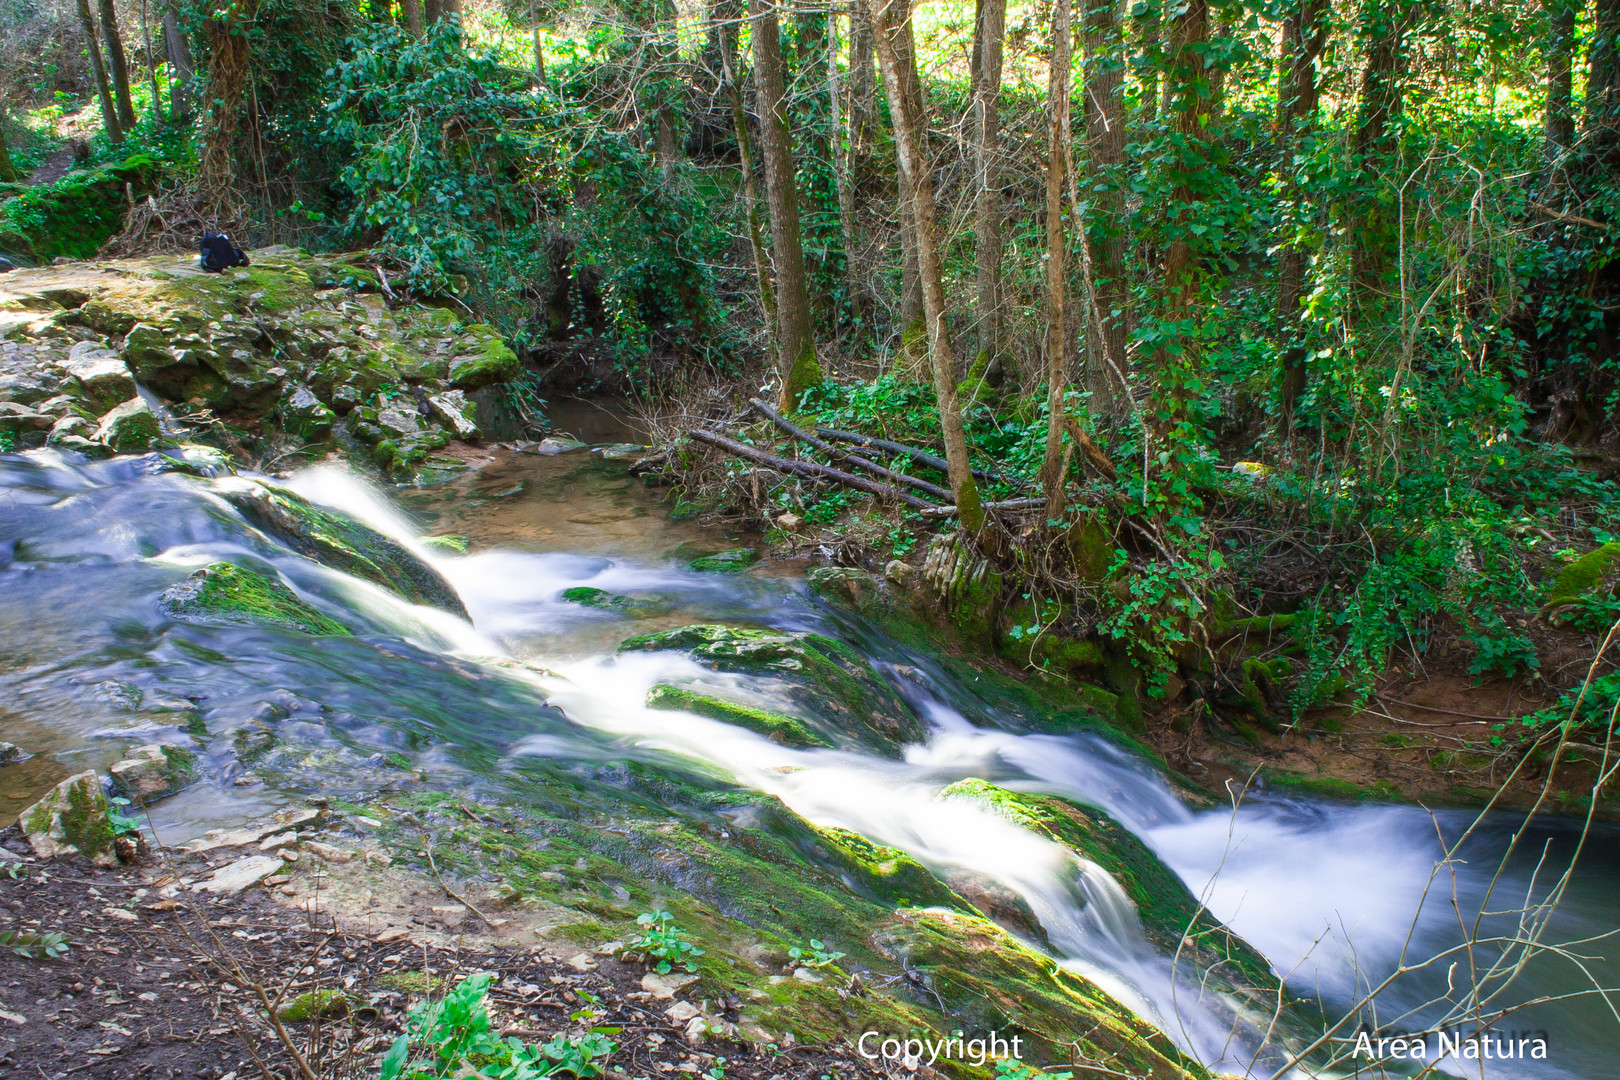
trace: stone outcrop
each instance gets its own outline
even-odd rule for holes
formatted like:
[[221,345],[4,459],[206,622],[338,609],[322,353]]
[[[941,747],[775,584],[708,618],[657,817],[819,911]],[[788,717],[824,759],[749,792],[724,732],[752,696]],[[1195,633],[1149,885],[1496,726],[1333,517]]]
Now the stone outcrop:
[[160,744],[140,746],[108,769],[113,789],[138,806],[144,806],[182,790],[197,780],[197,757],[195,753],[182,747]]
[[104,865],[116,865],[115,836],[100,778],[92,769],[66,778],[18,817],[18,825],[36,855],[45,858],[77,853]]

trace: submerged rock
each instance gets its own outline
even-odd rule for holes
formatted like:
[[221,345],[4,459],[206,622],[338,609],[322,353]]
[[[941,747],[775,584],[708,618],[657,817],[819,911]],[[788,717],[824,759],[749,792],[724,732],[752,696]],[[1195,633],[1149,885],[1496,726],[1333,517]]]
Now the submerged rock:
[[64,780],[19,816],[18,825],[38,858],[47,858],[76,853],[107,866],[116,865],[115,834],[100,778],[93,770],[86,770]]
[[693,559],[687,564],[691,570],[702,572],[739,573],[747,569],[760,559],[760,555],[756,550],[748,548],[739,548]]
[[114,790],[127,797],[137,806],[144,806],[182,790],[197,780],[197,754],[185,748],[162,744],[148,744],[140,747],[109,768],[109,774]]
[[432,606],[467,619],[468,615],[458,595],[438,572],[394,540],[354,520],[316,506],[290,490],[261,482],[225,492],[225,497],[252,524],[287,543],[290,547],[322,564],[382,586],[416,604]]
[[610,593],[598,588],[582,586],[566,589],[559,595],[562,600],[591,608],[619,613],[631,618],[648,618],[667,613],[671,610],[671,605],[665,602]]
[[32,755],[13,744],[9,742],[0,741],[0,765],[17,764],[29,759]]
[[925,726],[888,683],[884,681],[864,658],[837,640],[813,633],[772,631],[703,624],[626,639],[618,651],[687,650],[695,660],[716,670],[773,677],[786,681],[793,702],[818,720],[810,725],[824,735],[855,740],[890,755],[897,755],[901,745],[922,740]]
[[656,709],[683,711],[746,728],[781,745],[800,748],[834,746],[833,742],[813,729],[804,721],[791,716],[698,693],[687,689],[662,684],[652,687],[646,699],[646,706]]
[[347,629],[301,600],[281,582],[230,563],[218,563],[194,572],[188,579],[169,588],[161,597],[159,606],[166,615],[180,621],[202,625],[275,626],[320,636],[350,636]]

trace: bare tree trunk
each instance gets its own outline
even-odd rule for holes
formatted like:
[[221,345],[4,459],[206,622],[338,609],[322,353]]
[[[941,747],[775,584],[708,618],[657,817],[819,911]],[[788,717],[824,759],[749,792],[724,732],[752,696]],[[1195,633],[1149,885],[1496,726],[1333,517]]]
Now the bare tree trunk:
[[152,92],[152,109],[159,119],[162,119],[161,94],[157,73],[158,62],[153,46],[148,15],[148,0],[142,0],[140,15],[141,31],[147,70]]
[[534,63],[537,80],[543,84],[545,79],[545,64],[542,46],[541,30],[536,8],[535,0],[530,0],[529,7],[529,13],[532,31]]
[[5,137],[5,130],[8,120],[4,101],[0,101],[0,182],[18,182],[21,177],[10,156]]
[[1054,0],[1049,61],[1047,170],[1046,175],[1046,249],[1045,272],[1047,288],[1045,346],[1048,416],[1048,430],[1040,478],[1047,501],[1046,518],[1053,520],[1062,518],[1067,457],[1063,450],[1066,411],[1064,397],[1068,387],[1069,337],[1067,319],[1067,255],[1064,233],[1065,215],[1063,206],[1070,127],[1072,47],[1072,20],[1070,0]]
[[[214,200],[217,206],[225,206],[236,180],[234,156],[235,142],[242,111],[245,84],[248,76],[248,49],[246,36],[241,27],[226,19],[216,18],[208,22],[208,106],[203,124],[202,147],[199,157],[199,184]],[[239,9],[234,9],[237,20],[243,17]]]
[[[912,194],[908,190],[904,177],[896,172],[901,224],[902,282],[900,301],[901,347],[904,368],[909,375],[927,364],[927,333],[925,325],[925,306],[917,247],[918,228]],[[898,67],[896,90],[915,117],[925,116],[919,79],[916,72],[914,47],[908,0],[896,0],[888,16],[897,22],[888,32]],[[899,121],[894,117],[893,96],[885,85],[885,93],[890,102],[891,122],[898,132]],[[919,146],[926,155],[926,133],[921,133]],[[874,36],[885,33],[885,29],[874,22]],[[886,66],[883,70],[886,83],[891,77]]]
[[1118,0],[1088,0],[1083,18],[1085,47],[1086,81],[1084,107],[1087,151],[1086,181],[1093,210],[1091,227],[1077,235],[1089,270],[1085,380],[1094,417],[1115,416],[1120,398],[1129,389],[1122,382],[1126,368],[1130,297],[1126,264],[1125,150],[1127,122],[1124,92],[1124,54]]
[[427,26],[431,26],[441,21],[446,10],[443,0],[424,0],[424,19]]
[[869,10],[864,0],[849,0],[850,29],[849,62],[849,133],[852,176],[856,174],[860,162],[870,153],[871,129],[876,111],[873,42]]
[[424,30],[424,17],[422,0],[400,0],[408,31],[413,38],[420,39]]
[[123,140],[123,131],[99,45],[97,28],[88,0],[77,0],[77,11],[86,36],[86,45],[96,86],[106,133],[110,141],[117,144]]
[[754,68],[772,234],[772,252],[776,276],[775,289],[777,342],[781,380],[780,409],[791,410],[797,407],[799,395],[822,380],[813,340],[801,239],[791,135],[785,112],[785,92],[777,19],[771,0],[752,0],[752,33]]
[[101,27],[106,47],[107,67],[121,126],[127,131],[132,129],[136,121],[129,82],[127,58],[122,42],[113,0],[100,0]]
[[737,66],[736,53],[738,38],[737,19],[740,13],[737,0],[720,0],[714,5],[717,27],[717,43],[724,89],[729,99],[740,161],[751,251],[763,313],[770,324],[775,326],[776,308],[771,282],[771,273],[763,242],[756,181],[753,165],[753,149]]
[[178,24],[178,17],[174,6],[171,2],[165,9],[162,19],[162,30],[167,58],[171,68],[170,91],[170,112],[172,119],[189,120],[192,114],[190,91],[195,69],[190,49]]
[[1606,143],[1620,135],[1620,0],[1595,0],[1585,104],[1585,127]]
[[1000,292],[1003,243],[1001,234],[1002,200],[999,135],[999,107],[1005,30],[1006,0],[977,0],[971,84],[975,117],[976,216],[975,237],[978,336],[978,355],[974,365],[991,385],[999,385],[1002,377],[1002,351],[1000,345]]
[[[1280,48],[1277,135],[1284,183],[1292,205],[1297,209],[1304,195],[1294,157],[1301,136],[1313,127],[1319,99],[1317,64],[1328,38],[1327,0],[1298,0],[1297,6],[1286,13]],[[1296,407],[1307,386],[1306,349],[1300,322],[1307,261],[1306,252],[1285,234],[1279,257],[1277,311],[1283,349],[1280,388],[1280,425],[1285,436],[1293,430]],[[1290,222],[1285,221],[1284,230],[1291,231]]]
[[875,43],[894,127],[898,170],[911,204],[927,338],[950,482],[964,530],[973,535],[983,526],[984,513],[970,465],[963,422],[957,399],[956,362],[947,327],[942,274],[936,236],[936,211],[932,183],[923,148],[925,118],[908,97],[907,88],[917,83],[913,52],[900,48],[903,37],[909,37],[909,17],[904,0],[871,0]]
[[858,312],[863,308],[861,279],[856,257],[855,214],[852,165],[853,133],[844,122],[844,96],[840,93],[839,70],[838,12],[834,10],[828,16],[827,78],[831,117],[833,168],[839,215],[840,230],[845,252],[845,278],[846,300],[852,312]]

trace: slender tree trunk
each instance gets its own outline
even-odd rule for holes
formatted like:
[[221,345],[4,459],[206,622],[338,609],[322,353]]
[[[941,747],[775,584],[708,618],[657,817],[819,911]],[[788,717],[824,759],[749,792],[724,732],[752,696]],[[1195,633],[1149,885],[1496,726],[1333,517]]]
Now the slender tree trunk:
[[77,0],[77,12],[86,36],[86,45],[96,86],[106,133],[110,142],[119,143],[123,138],[123,131],[103,60],[100,46],[97,40],[98,32],[88,0]]
[[1295,411],[1307,385],[1306,349],[1300,321],[1307,262],[1306,251],[1287,233],[1302,227],[1297,218],[1305,195],[1295,158],[1300,142],[1313,128],[1319,100],[1317,63],[1325,47],[1328,31],[1328,0],[1299,0],[1285,17],[1280,48],[1277,135],[1283,179],[1296,220],[1284,219],[1285,233],[1279,254],[1277,312],[1283,348],[1280,388],[1280,422],[1285,435],[1293,430]]
[[852,167],[852,133],[844,121],[844,95],[840,93],[839,72],[838,13],[834,10],[827,18],[827,81],[831,115],[832,147],[834,179],[839,210],[840,231],[845,251],[845,278],[846,300],[851,312],[859,312],[863,306],[861,302],[862,286],[856,255],[855,214]]
[[142,38],[147,71],[152,91],[152,109],[159,119],[162,119],[161,95],[156,68],[158,64],[153,46],[148,15],[148,0],[142,0],[140,16]]
[[5,130],[8,120],[4,101],[0,101],[0,182],[18,182],[21,177],[10,156],[5,137]]
[[852,176],[858,175],[859,165],[870,154],[871,130],[876,110],[873,42],[869,11],[865,0],[849,0],[850,31],[849,60],[849,137]]
[[189,45],[179,27],[176,11],[172,3],[165,8],[162,20],[162,30],[167,58],[171,68],[170,89],[170,113],[172,118],[185,121],[191,119],[192,109],[190,94],[195,69]]
[[[925,323],[925,306],[917,246],[918,226],[912,194],[908,190],[904,177],[897,172],[896,178],[901,222],[902,283],[900,300],[901,334],[901,355],[905,372],[911,376],[927,364],[927,333]],[[919,77],[916,73],[914,46],[908,0],[893,0],[888,17],[896,22],[887,32],[896,58],[897,72],[893,77],[900,80],[895,89],[914,116],[925,116]],[[894,117],[893,96],[885,84],[885,93],[890,103],[891,123],[898,132],[899,121]],[[926,155],[926,135],[925,131],[919,135],[921,151]],[[874,37],[886,31],[874,21]],[[883,70],[886,85],[891,77],[886,66]]]
[[1585,103],[1585,127],[1605,145],[1620,137],[1620,0],[1595,0]]
[[1575,127],[1572,106],[1572,75],[1575,44],[1576,4],[1571,0],[1543,0],[1548,25],[1544,53],[1546,76],[1544,115],[1545,157],[1552,167],[1573,144]]
[[422,0],[400,0],[408,31],[413,38],[420,39],[424,31],[424,17]]
[[777,341],[781,379],[780,409],[794,410],[803,391],[819,383],[822,377],[813,340],[801,239],[791,135],[785,111],[785,92],[777,19],[771,0],[752,0],[752,35],[755,77],[772,233],[772,251],[776,277],[775,285]]
[[1001,232],[1002,198],[999,135],[999,109],[1005,29],[1006,0],[977,0],[971,81],[975,126],[976,215],[975,230],[978,354],[974,367],[981,369],[990,385],[999,385],[1002,380],[1002,352],[1000,344],[1000,294],[1003,245]]
[[776,308],[771,282],[771,272],[763,241],[756,181],[753,163],[753,151],[740,77],[737,68],[738,19],[740,15],[739,0],[719,0],[714,7],[718,33],[717,42],[724,88],[730,103],[741,168],[751,251],[763,313],[770,324],[775,326]]
[[446,11],[443,0],[423,0],[424,8],[424,18],[426,26],[431,26],[440,22]]
[[1115,415],[1119,401],[1128,388],[1123,385],[1129,329],[1129,289],[1125,262],[1127,221],[1124,172],[1127,121],[1119,0],[1089,0],[1084,14],[1086,81],[1084,107],[1087,149],[1086,181],[1092,212],[1090,228],[1077,235],[1089,271],[1085,376],[1093,415],[1100,418]]
[[932,183],[923,143],[925,118],[908,97],[907,88],[917,82],[913,51],[901,49],[902,36],[909,38],[909,16],[903,0],[871,0],[875,43],[894,127],[898,170],[911,205],[927,339],[948,467],[947,472],[964,530],[975,535],[983,526],[984,512],[970,466],[964,425],[957,399],[955,356],[950,342],[936,229],[936,211]]
[[101,27],[105,41],[108,72],[121,125],[125,131],[132,130],[136,120],[129,81],[127,58],[122,42],[113,0],[100,0]]
[[1047,285],[1045,345],[1048,428],[1040,479],[1047,500],[1045,515],[1050,521],[1061,518],[1064,508],[1064,486],[1067,458],[1063,450],[1066,411],[1064,399],[1068,387],[1069,355],[1067,262],[1063,200],[1070,133],[1072,46],[1072,20],[1070,0],[1053,0],[1050,44],[1048,100],[1048,138],[1045,192],[1046,242],[1045,276]]
[[[1403,112],[1405,73],[1407,52],[1405,42],[1409,16],[1404,4],[1368,4],[1362,30],[1367,54],[1361,78],[1361,98],[1354,142],[1356,165],[1371,181],[1369,188],[1377,187],[1382,166],[1390,160],[1396,147],[1396,124]],[[1388,267],[1390,248],[1389,223],[1368,205],[1353,226],[1352,265],[1353,311],[1364,311],[1379,293]]]

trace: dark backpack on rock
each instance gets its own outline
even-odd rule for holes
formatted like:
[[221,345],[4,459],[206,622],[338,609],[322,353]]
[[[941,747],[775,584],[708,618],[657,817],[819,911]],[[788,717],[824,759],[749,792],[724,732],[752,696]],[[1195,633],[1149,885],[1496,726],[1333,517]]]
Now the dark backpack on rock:
[[208,272],[220,272],[235,266],[250,266],[249,257],[234,245],[230,237],[225,233],[205,232],[200,245],[200,264],[202,269]]

